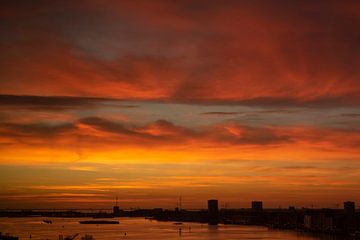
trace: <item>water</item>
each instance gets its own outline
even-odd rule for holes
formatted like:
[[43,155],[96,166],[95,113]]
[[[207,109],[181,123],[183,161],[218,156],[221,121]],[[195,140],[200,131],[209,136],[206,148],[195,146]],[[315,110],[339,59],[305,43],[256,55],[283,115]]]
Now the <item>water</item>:
[[[58,239],[59,234],[66,236],[81,233],[77,239],[86,234],[91,234],[97,240],[131,239],[144,240],[154,239],[175,240],[224,240],[253,239],[260,240],[264,239],[279,240],[304,240],[327,239],[290,231],[282,231],[270,230],[265,227],[251,226],[228,225],[210,226],[206,224],[194,223],[185,223],[182,225],[176,225],[172,222],[160,222],[148,220],[141,218],[120,218],[120,224],[110,225],[83,225],[78,223],[85,218],[46,218],[52,220],[54,224],[47,224],[43,223],[43,217],[32,217],[30,218],[0,218],[0,232],[7,233],[18,236],[22,239],[29,239],[31,233],[32,240]],[[181,228],[181,236],[178,229]]]

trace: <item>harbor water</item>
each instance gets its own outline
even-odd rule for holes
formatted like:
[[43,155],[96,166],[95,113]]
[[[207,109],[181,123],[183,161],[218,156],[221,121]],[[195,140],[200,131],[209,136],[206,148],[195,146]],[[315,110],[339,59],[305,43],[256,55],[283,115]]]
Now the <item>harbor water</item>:
[[299,233],[291,231],[281,231],[269,229],[265,227],[253,226],[228,225],[210,226],[206,224],[196,223],[185,223],[161,222],[139,218],[119,218],[120,224],[104,224],[99,225],[93,224],[80,225],[78,221],[89,220],[84,218],[46,218],[53,223],[45,223],[43,217],[28,217],[26,218],[0,218],[0,232],[18,236],[20,240],[26,239],[39,240],[51,239],[52,240],[58,240],[61,233],[64,237],[80,233],[76,239],[79,239],[86,234],[91,234],[95,240],[134,239],[148,240],[153,239],[180,240],[233,240],[237,239],[276,240],[305,240],[328,239],[333,239],[335,238],[314,236],[304,233]]

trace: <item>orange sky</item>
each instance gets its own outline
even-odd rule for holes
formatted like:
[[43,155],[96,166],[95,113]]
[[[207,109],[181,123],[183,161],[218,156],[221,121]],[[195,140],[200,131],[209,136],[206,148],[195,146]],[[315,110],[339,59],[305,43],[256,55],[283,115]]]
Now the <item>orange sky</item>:
[[167,1],[111,1],[86,0],[82,1],[70,1],[4,2],[0,13],[0,208],[60,207],[111,207],[116,196],[120,198],[121,207],[175,207],[178,196],[182,195],[185,208],[202,208],[208,198],[216,198],[232,207],[247,207],[252,199],[264,200],[265,208],[292,205],[333,207],[345,200],[360,201],[360,70],[360,32],[360,5],[358,1],[291,1],[271,2],[263,0],[247,1]]

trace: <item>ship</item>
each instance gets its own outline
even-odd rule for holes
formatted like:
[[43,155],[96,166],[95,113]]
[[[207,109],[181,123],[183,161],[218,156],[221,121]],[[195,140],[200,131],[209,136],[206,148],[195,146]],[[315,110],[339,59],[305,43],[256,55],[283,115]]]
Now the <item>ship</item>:
[[80,224],[119,224],[119,221],[111,220],[87,220],[83,221],[79,221]]
[[43,222],[48,224],[52,224],[52,221],[48,219],[44,219]]

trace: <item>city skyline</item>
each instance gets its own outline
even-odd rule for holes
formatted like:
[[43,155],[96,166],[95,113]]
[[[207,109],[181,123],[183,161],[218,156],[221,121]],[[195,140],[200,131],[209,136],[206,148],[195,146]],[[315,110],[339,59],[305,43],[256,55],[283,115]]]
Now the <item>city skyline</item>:
[[184,208],[200,208],[209,199],[217,199],[233,208],[246,207],[253,200],[262,200],[265,208],[294,206],[335,208],[345,201],[360,202],[360,34],[360,3],[356,1],[267,1],[263,0],[247,1],[187,1],[145,1],[84,0],[80,1],[5,1],[1,3],[0,16],[0,208],[103,208],[112,206],[117,195],[120,208],[174,208],[180,195]]

